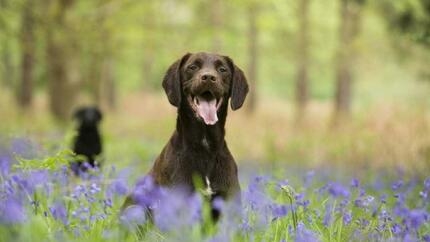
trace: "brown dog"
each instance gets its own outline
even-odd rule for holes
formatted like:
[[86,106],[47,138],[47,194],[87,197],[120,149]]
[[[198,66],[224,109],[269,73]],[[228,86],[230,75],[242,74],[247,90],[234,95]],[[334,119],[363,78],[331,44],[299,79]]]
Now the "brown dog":
[[162,84],[170,103],[178,109],[176,129],[169,141],[156,160],[149,174],[153,177],[156,184],[169,187],[181,187],[191,191],[195,191],[194,178],[198,177],[205,183],[206,191],[210,194],[212,199],[218,196],[227,199],[239,194],[240,190],[236,164],[227,146],[225,139],[225,125],[229,98],[233,110],[239,109],[242,105],[248,92],[248,84],[242,70],[237,67],[229,57],[202,52],[193,54],[188,53],[171,65],[167,71]]

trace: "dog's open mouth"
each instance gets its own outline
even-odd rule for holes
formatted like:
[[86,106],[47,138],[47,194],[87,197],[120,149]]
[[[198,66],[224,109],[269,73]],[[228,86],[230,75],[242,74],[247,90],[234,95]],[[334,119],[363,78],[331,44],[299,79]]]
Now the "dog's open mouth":
[[201,118],[206,125],[215,125],[218,120],[217,112],[221,105],[223,100],[223,98],[218,98],[213,94],[210,91],[206,91],[196,96],[192,95],[188,96],[188,100],[191,106],[198,117]]

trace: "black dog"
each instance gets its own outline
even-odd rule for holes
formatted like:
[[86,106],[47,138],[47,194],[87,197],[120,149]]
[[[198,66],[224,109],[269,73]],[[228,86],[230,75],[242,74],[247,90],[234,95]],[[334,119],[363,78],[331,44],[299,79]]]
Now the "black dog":
[[[211,194],[211,200],[218,196],[224,199],[228,199],[240,195],[240,189],[236,164],[227,146],[225,139],[225,125],[228,107],[228,100],[231,99],[231,108],[235,110],[241,107],[248,92],[248,84],[242,70],[237,67],[229,57],[208,53],[198,53],[192,54],[188,53],[171,65],[167,71],[162,84],[170,103],[178,109],[176,129],[169,141],[156,160],[149,174],[159,186],[178,187],[185,188],[191,192],[195,190],[194,180],[195,176],[205,183],[206,190]],[[125,204],[133,203],[133,198],[129,197]],[[213,210],[213,216],[216,220],[219,214]]]
[[[77,175],[87,170],[88,166],[93,167],[98,167],[101,165],[96,161],[96,157],[102,153],[102,141],[99,133],[98,126],[99,123],[102,119],[102,115],[100,111],[97,107],[84,107],[79,109],[75,112],[74,117],[78,121],[77,135],[74,142],[73,150],[75,154],[82,156],[86,159],[84,161],[80,160],[72,163],[71,165],[74,172]],[[88,164],[87,166],[84,164]]]

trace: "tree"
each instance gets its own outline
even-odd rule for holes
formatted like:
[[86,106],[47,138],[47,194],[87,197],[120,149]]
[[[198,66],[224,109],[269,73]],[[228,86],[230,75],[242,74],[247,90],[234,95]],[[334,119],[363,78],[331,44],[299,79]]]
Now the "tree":
[[14,82],[15,76],[14,65],[13,65],[10,39],[11,35],[10,27],[6,19],[3,14],[10,9],[10,1],[6,0],[0,0],[0,8],[3,12],[0,15],[0,27],[1,39],[0,37],[2,47],[1,50],[1,60],[2,64],[0,65],[2,73],[2,85],[8,88],[12,88]]
[[389,25],[392,29],[409,37],[413,40],[430,48],[430,1],[426,0],[415,0],[393,1],[386,1],[388,0],[379,2],[382,13],[388,21]]
[[348,116],[350,114],[352,89],[353,73],[353,63],[356,55],[355,51],[354,42],[359,34],[361,19],[362,4],[363,6],[365,0],[340,0],[340,16],[339,39],[339,43],[337,57],[336,76],[337,84],[336,82],[335,103],[335,118],[337,119],[344,116]]
[[248,29],[248,57],[249,59],[247,75],[250,83],[250,88],[248,104],[247,108],[248,112],[254,112],[256,105],[256,81],[257,77],[258,55],[258,29],[257,24],[258,12],[258,8],[257,3],[251,2],[248,7],[248,20],[249,24]]
[[50,109],[53,115],[58,119],[63,121],[69,118],[72,107],[75,101],[77,90],[77,86],[79,83],[79,75],[76,57],[76,43],[72,40],[73,32],[67,21],[66,17],[67,13],[73,5],[74,0],[52,0],[47,2],[48,16],[46,31],[46,52],[48,71],[48,79],[49,99]]
[[309,22],[308,18],[309,12],[309,0],[300,0],[299,3],[298,15],[299,21],[298,46],[297,70],[296,79],[295,93],[296,105],[296,113],[298,121],[302,120],[309,97],[309,85],[308,70],[309,54],[308,50],[309,46],[309,29],[308,31]]
[[34,1],[31,0],[24,3],[23,7],[21,25],[21,34],[20,39],[22,55],[21,60],[21,81],[18,88],[18,104],[23,108],[27,108],[31,105],[33,97],[34,77],[34,70],[35,48],[35,38],[34,27],[35,21],[33,11],[34,5]]

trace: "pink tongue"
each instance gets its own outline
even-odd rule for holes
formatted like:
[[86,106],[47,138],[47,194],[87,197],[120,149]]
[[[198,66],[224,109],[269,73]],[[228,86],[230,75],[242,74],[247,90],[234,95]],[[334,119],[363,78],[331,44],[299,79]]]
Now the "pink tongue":
[[195,97],[198,99],[197,110],[198,113],[200,117],[204,120],[205,124],[210,125],[214,125],[218,120],[217,114],[216,99],[215,99],[208,101],[202,98],[198,97]]

